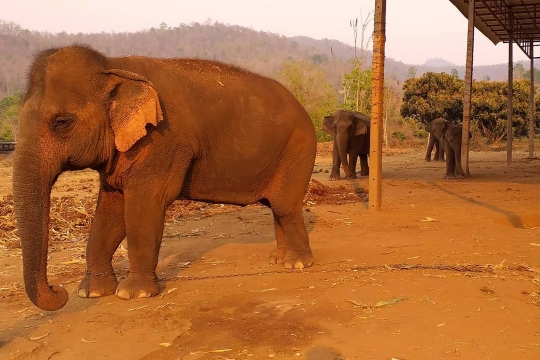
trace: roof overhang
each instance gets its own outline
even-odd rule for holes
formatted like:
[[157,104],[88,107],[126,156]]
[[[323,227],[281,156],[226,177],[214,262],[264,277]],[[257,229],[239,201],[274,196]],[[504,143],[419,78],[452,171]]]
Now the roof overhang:
[[[533,53],[531,46],[540,46],[540,0],[475,0],[475,27],[495,44],[502,42],[512,42],[517,44],[523,51],[530,58]],[[468,18],[469,0],[450,0],[466,18]],[[510,30],[513,25],[513,31]]]

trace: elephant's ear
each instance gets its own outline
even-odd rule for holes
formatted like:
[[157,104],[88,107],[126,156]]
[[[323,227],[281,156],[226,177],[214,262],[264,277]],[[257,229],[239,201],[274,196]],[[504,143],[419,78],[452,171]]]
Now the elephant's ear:
[[323,122],[323,128],[328,134],[333,135],[334,135],[333,126],[334,120],[334,116],[332,115],[328,116],[325,116]]
[[425,131],[427,132],[431,132],[432,130],[432,124],[428,124],[426,125],[425,126]]
[[155,126],[164,119],[157,92],[151,82],[142,76],[125,70],[112,69],[104,72],[113,76],[120,78],[112,92],[112,99],[109,111],[111,126],[114,133],[116,147],[119,151],[124,152],[128,150],[140,139],[147,134],[146,125],[151,124]]
[[356,112],[355,113],[356,121],[355,132],[355,136],[361,135],[365,135],[368,131],[368,129],[370,125],[370,117],[366,115]]

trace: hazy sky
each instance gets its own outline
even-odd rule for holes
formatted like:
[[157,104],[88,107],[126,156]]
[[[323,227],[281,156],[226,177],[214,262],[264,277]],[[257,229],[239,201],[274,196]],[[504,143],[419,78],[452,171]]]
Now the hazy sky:
[[[0,0],[0,19],[16,22],[26,29],[54,32],[111,32],[136,31],[158,26],[163,22],[172,27],[193,22],[203,23],[209,18],[213,21],[249,27],[258,30],[281,34],[288,36],[302,35],[319,39],[323,38],[336,39],[349,44],[353,44],[353,33],[349,23],[351,19],[368,14],[374,7],[375,0],[144,0]],[[428,58],[440,57],[458,65],[465,64],[467,20],[448,0],[387,0],[387,33],[386,52],[387,56],[409,64],[423,64]],[[506,63],[508,59],[508,44],[501,43],[496,46],[477,30],[475,36],[475,65],[484,65]],[[526,56],[516,46],[514,53],[514,60],[525,60]],[[372,25],[367,32],[372,34]]]

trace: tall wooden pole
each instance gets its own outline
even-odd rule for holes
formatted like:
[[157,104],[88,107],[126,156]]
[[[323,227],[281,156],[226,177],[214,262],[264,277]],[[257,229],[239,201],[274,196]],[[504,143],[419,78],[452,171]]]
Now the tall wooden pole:
[[382,191],[382,155],[383,121],[384,87],[385,36],[386,12],[386,0],[375,0],[374,28],[373,39],[372,81],[371,116],[370,159],[369,190],[369,209],[377,211],[381,209]]
[[513,124],[513,12],[511,8],[509,8],[509,49],[508,72],[508,93],[507,116],[507,165],[511,164],[512,160],[512,150],[513,134],[512,130]]
[[534,79],[534,43],[532,37],[530,40],[530,88],[529,111],[529,126],[528,130],[529,146],[529,157],[534,157],[534,138],[535,134],[534,127],[534,116],[535,111],[534,104],[535,106],[534,98],[535,94]]
[[469,138],[470,130],[471,108],[472,85],[473,67],[474,39],[475,0],[469,0],[467,45],[465,83],[464,90],[462,136],[461,161],[463,169],[462,169],[466,175],[470,175],[469,168]]

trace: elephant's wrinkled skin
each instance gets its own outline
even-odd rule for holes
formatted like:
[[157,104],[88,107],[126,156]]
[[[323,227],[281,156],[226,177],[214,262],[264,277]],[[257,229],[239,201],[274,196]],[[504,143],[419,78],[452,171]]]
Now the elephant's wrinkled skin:
[[323,128],[326,132],[332,135],[334,144],[333,149],[333,162],[330,180],[340,180],[340,168],[342,164],[347,179],[356,178],[356,168],[357,158],[360,157],[361,175],[365,176],[369,175],[368,157],[370,148],[370,117],[358,112],[339,110],[333,115],[324,117]]
[[[48,286],[47,263],[50,190],[62,171],[89,168],[97,170],[100,176],[100,193],[87,247],[87,272],[77,291],[81,297],[97,297],[115,293],[122,298],[147,297],[159,293],[156,271],[166,208],[178,198],[242,205],[260,202],[270,207],[273,213],[277,246],[270,258],[273,263],[283,262],[287,268],[300,268],[312,265],[312,254],[302,214],[302,202],[313,168],[316,152],[315,130],[308,114],[291,93],[276,81],[221,63],[191,59],[155,59],[143,57],[110,58],[81,45],[43,51],[35,58],[30,71],[26,95],[20,106],[20,135],[14,161],[13,189],[15,210],[23,252],[24,281],[27,293],[34,304],[45,310],[57,310],[65,304],[69,294],[60,286]],[[127,237],[130,275],[118,284],[110,261],[123,237]]]
[[429,141],[427,150],[425,158],[425,161],[430,162],[431,160],[431,155],[434,145],[435,147],[435,152],[433,160],[436,161],[445,161],[444,152],[445,145],[443,139],[436,134],[442,134],[443,129],[446,128],[449,122],[443,118],[437,118],[430,123],[425,126],[425,130],[429,133]]

